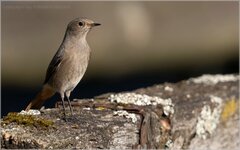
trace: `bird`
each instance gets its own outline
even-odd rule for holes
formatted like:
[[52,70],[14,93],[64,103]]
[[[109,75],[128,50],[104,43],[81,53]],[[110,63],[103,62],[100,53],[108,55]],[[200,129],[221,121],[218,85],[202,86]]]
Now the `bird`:
[[100,23],[96,23],[90,19],[84,18],[77,18],[69,22],[68,26],[67,24],[67,28],[62,42],[56,53],[52,59],[48,67],[43,85],[41,90],[36,96],[26,107],[25,111],[29,111],[31,109],[40,109],[46,100],[53,96],[55,93],[59,93],[61,97],[64,113],[65,118],[66,116],[66,109],[64,104],[65,96],[67,99],[68,103],[72,116],[73,112],[70,100],[70,94],[78,84],[82,78],[86,71],[90,58],[91,50],[87,42],[86,37],[89,32],[93,27],[101,25]]

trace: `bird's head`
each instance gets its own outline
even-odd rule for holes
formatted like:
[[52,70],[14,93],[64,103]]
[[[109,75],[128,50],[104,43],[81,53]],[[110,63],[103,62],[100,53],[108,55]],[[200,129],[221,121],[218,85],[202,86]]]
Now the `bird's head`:
[[91,28],[97,26],[101,25],[101,24],[93,22],[92,20],[84,18],[77,18],[73,20],[68,24],[67,28],[67,32],[71,33],[69,34],[78,35],[85,35],[89,32]]

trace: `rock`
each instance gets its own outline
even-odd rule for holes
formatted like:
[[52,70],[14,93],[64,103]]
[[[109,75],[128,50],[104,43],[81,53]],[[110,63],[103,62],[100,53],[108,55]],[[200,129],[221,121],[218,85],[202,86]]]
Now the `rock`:
[[74,100],[72,104],[74,108],[74,115],[67,114],[67,121],[64,121],[60,102],[56,103],[56,108],[41,110],[41,114],[35,115],[29,114],[25,112],[19,113],[11,113],[1,119],[2,130],[1,131],[1,148],[38,148],[61,149],[72,148],[83,149],[87,148],[108,149],[127,149],[136,148],[140,149],[147,148],[158,149],[162,148],[177,149],[189,148],[192,149],[236,149],[240,146],[238,125],[239,117],[239,75],[205,75],[176,83],[166,83],[121,93],[111,93],[98,96],[91,100],[86,99],[78,100]]

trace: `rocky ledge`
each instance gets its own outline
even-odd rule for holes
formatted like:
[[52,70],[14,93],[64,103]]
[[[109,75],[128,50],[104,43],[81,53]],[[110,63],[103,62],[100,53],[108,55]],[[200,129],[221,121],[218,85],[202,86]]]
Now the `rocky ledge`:
[[176,83],[167,83],[155,85],[154,86],[121,93],[109,93],[98,96],[92,99],[77,99],[72,102],[74,110],[73,116],[67,114],[66,120],[64,120],[60,101],[56,103],[56,108],[36,110],[32,110],[25,112],[16,113],[12,112],[5,116],[1,120],[1,148],[23,148],[50,148],[54,149],[67,148],[76,148],[81,149],[86,148],[109,149],[147,149],[188,149],[236,149],[240,146],[239,135],[239,75],[232,75],[205,75]]

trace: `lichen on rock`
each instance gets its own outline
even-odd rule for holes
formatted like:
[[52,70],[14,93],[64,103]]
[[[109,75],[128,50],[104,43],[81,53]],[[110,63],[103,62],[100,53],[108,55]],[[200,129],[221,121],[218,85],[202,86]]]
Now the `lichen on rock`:
[[222,101],[223,101],[220,97],[212,96],[211,94],[210,99],[211,97],[211,102],[217,104],[217,106],[215,108],[211,109],[212,108],[208,105],[205,105],[202,109],[200,115],[197,120],[196,130],[196,134],[202,138],[205,139],[214,132],[214,131],[217,127],[218,123],[219,123],[222,110]]
[[171,98],[163,99],[159,97],[155,96],[149,96],[145,94],[141,94],[131,93],[129,92],[127,93],[111,94],[109,98],[108,99],[112,102],[114,102],[126,104],[133,104],[142,106],[149,105],[154,105],[161,104],[163,106],[164,114],[168,116],[174,113],[174,104],[172,102]]

